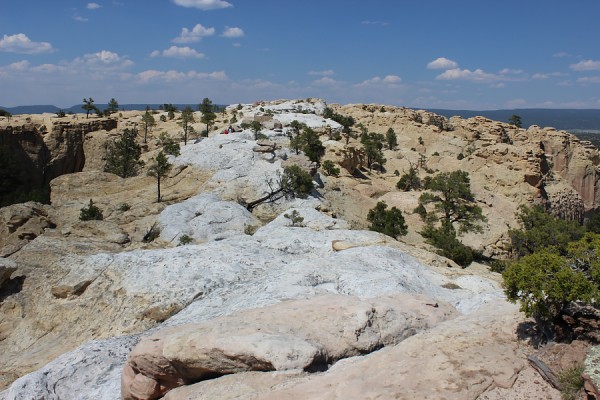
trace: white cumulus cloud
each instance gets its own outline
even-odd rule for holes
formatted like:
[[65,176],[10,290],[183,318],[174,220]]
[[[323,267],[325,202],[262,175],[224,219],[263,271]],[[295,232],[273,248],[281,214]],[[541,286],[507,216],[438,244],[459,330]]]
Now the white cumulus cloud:
[[51,44],[47,42],[32,42],[24,33],[19,33],[14,35],[3,35],[3,37],[0,41],[0,51],[24,54],[37,54],[54,52],[54,50]]
[[237,38],[242,37],[244,36],[244,32],[241,28],[237,27],[226,27],[226,28],[222,35],[223,37],[232,38]]
[[355,85],[357,87],[361,88],[378,85],[388,85],[392,86],[397,84],[401,82],[401,77],[394,75],[388,75],[383,78],[376,76],[370,79],[364,81]]
[[441,74],[436,77],[437,80],[462,80],[469,81],[477,83],[489,83],[505,79],[501,76],[490,73],[487,73],[480,69],[472,71],[468,69],[463,69],[455,68],[447,70]]
[[600,61],[589,60],[585,60],[578,63],[570,65],[570,68],[576,71],[585,71],[600,70]]
[[210,36],[214,35],[215,31],[213,27],[208,28],[201,25],[201,24],[197,24],[190,30],[184,27],[181,32],[180,36],[172,40],[175,43],[192,43],[200,41],[204,37]]
[[223,81],[229,79],[224,71],[217,71],[208,73],[195,71],[184,72],[172,70],[167,71],[147,70],[137,74],[137,77],[141,82],[146,83],[153,81],[180,82],[191,80],[210,80]]
[[158,57],[160,56],[172,58],[196,58],[200,59],[205,57],[205,55],[189,47],[184,47],[172,46],[166,50],[160,51],[156,50],[151,53],[151,57]]
[[87,4],[86,8],[92,10],[98,9],[102,7],[100,4],[93,2]]
[[454,69],[458,67],[458,63],[444,57],[441,57],[427,64],[427,68],[430,69]]
[[177,5],[190,8],[197,8],[203,10],[210,10],[226,8],[233,7],[231,3],[221,0],[172,0]]

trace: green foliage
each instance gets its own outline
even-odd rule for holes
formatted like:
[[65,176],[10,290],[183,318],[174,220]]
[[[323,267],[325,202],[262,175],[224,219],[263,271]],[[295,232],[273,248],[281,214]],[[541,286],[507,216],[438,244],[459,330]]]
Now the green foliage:
[[148,142],[147,141],[147,135],[148,131],[152,129],[156,124],[155,118],[153,116],[149,111],[150,110],[146,110],[145,114],[142,117],[142,122],[144,125],[144,143]]
[[424,145],[424,141],[422,137],[420,136],[419,135],[418,142],[420,145]]
[[319,138],[319,135],[315,131],[310,128],[306,127],[303,131],[302,138],[303,145],[302,149],[309,160],[318,164],[320,163],[320,160],[325,153],[325,148]]
[[181,125],[184,131],[184,145],[186,145],[187,144],[188,134],[190,132],[191,124],[195,122],[193,111],[190,107],[186,107],[182,112],[181,117]]
[[383,147],[385,139],[384,135],[376,133],[367,133],[366,131],[361,134],[361,142],[363,146],[363,150],[367,158],[367,165],[370,171],[375,163],[382,167],[385,164],[386,160],[383,154]]
[[140,159],[141,153],[141,147],[136,141],[137,132],[135,130],[125,129],[121,134],[119,139],[109,145],[108,149],[106,166],[105,167],[105,172],[113,173],[125,178],[137,175],[143,163]]
[[415,166],[411,165],[408,172],[402,175],[399,181],[397,182],[396,187],[400,190],[404,191],[419,190],[421,187],[421,181],[418,174],[418,170]]
[[175,157],[180,155],[180,145],[170,136],[166,132],[162,132],[159,137],[157,144],[163,147],[164,154],[175,156]]
[[322,116],[325,118],[330,119],[338,123],[343,126],[342,132],[349,135],[351,128],[355,123],[354,118],[350,116],[346,116],[336,113],[334,113],[332,109],[327,106],[324,111]]
[[522,128],[522,124],[521,117],[513,114],[509,119],[508,122],[518,128]]
[[433,153],[432,156],[440,156],[439,151],[438,153],[437,151]]
[[310,174],[297,165],[292,165],[284,168],[284,171],[281,180],[280,185],[286,197],[293,197],[304,198],[308,197],[314,186],[312,178]]
[[126,203],[122,203],[119,207],[119,209],[121,212],[125,212],[131,209],[131,208],[130,204]]
[[326,175],[338,177],[340,173],[340,169],[336,166],[334,162],[330,160],[325,160],[322,165],[322,167]]
[[520,309],[528,316],[532,316],[543,325],[560,315],[568,302],[578,301],[589,303],[598,296],[598,286],[593,284],[582,272],[572,269],[572,261],[554,251],[544,249],[524,257],[518,261],[508,266],[503,275],[506,296],[510,302],[520,302]]
[[585,223],[585,227],[587,231],[595,233],[600,233],[600,210],[595,210],[590,216]]
[[12,116],[12,115],[9,111],[2,109],[0,109],[0,116],[7,117],[8,121],[10,121],[10,119]]
[[382,233],[395,238],[398,236],[403,236],[408,232],[406,223],[401,211],[394,206],[390,210],[386,210],[387,205],[384,201],[379,201],[375,207],[368,212],[367,216],[367,220],[371,223],[370,230]]
[[462,152],[457,155],[457,160],[461,160],[465,158],[464,154]]
[[456,171],[441,173],[432,178],[427,176],[423,182],[424,188],[429,191],[422,194],[419,199],[419,204],[424,206],[433,205],[433,211],[426,213],[426,222],[432,224],[439,222],[448,229],[458,224],[459,229],[459,233],[476,232],[481,232],[482,228],[478,224],[487,220],[483,216],[481,208],[475,204],[474,196],[470,188],[470,181],[468,173],[464,171],[458,170]]
[[193,242],[193,238],[186,234],[182,234],[184,235],[179,236],[179,245],[181,246],[190,244]]
[[170,170],[172,166],[169,162],[164,152],[161,150],[152,163],[149,168],[147,174],[150,176],[157,178],[157,202],[161,202],[161,193],[160,188],[161,182],[161,178],[165,176]]
[[109,115],[118,111],[119,104],[118,103],[116,99],[112,98],[111,99],[108,103],[106,110],[105,110],[107,113]]
[[159,119],[161,122],[165,122],[167,121],[167,117],[165,115],[161,115],[159,118]]
[[244,227],[244,233],[251,236],[257,231],[258,227],[254,225],[246,224]]
[[583,378],[583,374],[585,367],[584,363],[580,363],[572,367],[563,369],[559,372],[557,377],[561,386],[561,394],[563,400],[576,400],[582,398],[581,393],[585,382]]
[[171,120],[175,118],[175,112],[179,111],[178,110],[174,105],[169,103],[170,104],[164,104],[161,106],[159,107],[168,113],[168,119]]
[[450,226],[442,226],[435,229],[431,224],[427,224],[421,234],[427,240],[425,241],[438,249],[437,253],[442,256],[451,259],[459,265],[465,267],[471,264],[474,257],[472,249],[460,242],[456,236],[455,230]]
[[258,136],[262,128],[262,123],[261,125],[260,121],[255,120],[254,119],[250,125],[250,127],[254,134],[254,139],[257,140],[260,138]]
[[94,111],[99,112],[100,110],[94,105],[94,101],[91,97],[88,99],[84,98],[83,101],[82,109],[86,111],[86,118],[89,118],[89,113]]
[[577,240],[583,236],[584,232],[584,228],[580,227],[576,222],[569,222],[556,218],[545,212],[541,206],[535,206],[530,208],[525,206],[521,206],[517,215],[523,229],[516,230],[509,230],[509,236],[511,240],[511,248],[514,256],[520,257],[531,254],[537,251],[547,248],[553,248],[561,254],[565,255],[567,246],[570,241]]
[[388,149],[392,150],[396,148],[398,145],[396,132],[391,128],[390,127],[386,133],[385,139],[388,147]]
[[62,118],[66,116],[65,112],[62,109],[56,112],[56,116],[59,118]]
[[82,221],[99,220],[103,220],[103,215],[101,209],[94,205],[92,199],[90,199],[88,206],[81,209],[79,219]]
[[285,218],[289,219],[292,227],[300,227],[304,226],[303,223],[304,219],[297,210],[293,210],[288,214],[284,214]]
[[217,116],[214,111],[215,108],[212,102],[209,98],[204,98],[202,102],[198,107],[202,115],[201,120],[202,123],[206,124],[206,131],[208,132],[210,131],[210,127],[214,122],[216,120]]

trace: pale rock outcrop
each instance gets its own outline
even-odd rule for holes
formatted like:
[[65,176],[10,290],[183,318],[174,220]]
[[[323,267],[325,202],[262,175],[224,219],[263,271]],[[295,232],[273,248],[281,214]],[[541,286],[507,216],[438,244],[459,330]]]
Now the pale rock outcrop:
[[163,331],[145,338],[133,349],[124,368],[121,395],[123,399],[132,400],[156,399],[175,387],[223,375],[248,371],[317,370],[323,369],[341,359],[371,352],[385,346],[396,344],[420,331],[427,329],[458,314],[451,306],[423,296],[397,295],[361,300],[351,296],[331,295],[307,300],[283,302],[273,306],[237,313],[200,324],[184,325]]
[[584,384],[584,388],[588,399],[600,399],[600,346],[591,346],[585,358],[585,363],[583,375],[585,383]]
[[16,204],[6,207],[0,208],[0,257],[5,257],[15,253],[32,240],[44,233],[46,229],[54,226],[54,224],[49,216],[50,207],[39,203],[31,202],[20,204]]
[[247,226],[259,227],[261,223],[252,214],[239,204],[220,200],[217,196],[210,194],[201,194],[182,202],[166,207],[160,214],[159,221],[161,228],[161,237],[164,241],[177,243],[179,238],[183,235],[187,235],[197,241],[201,242],[229,237],[235,235],[243,234]]
[[[448,302],[462,312],[470,313],[487,303],[502,296],[498,283],[485,278],[467,279],[460,270],[449,276],[446,266],[437,273],[399,250],[381,245],[392,245],[387,237],[376,232],[345,230],[343,222],[316,213],[312,210],[297,209],[306,221],[307,227],[290,227],[288,219],[282,216],[257,231],[253,236],[241,235],[200,245],[191,245],[159,250],[139,250],[115,254],[106,253],[57,259],[43,270],[23,268],[29,301],[22,303],[27,309],[26,313],[17,312],[11,320],[14,325],[0,345],[0,351],[3,355],[3,373],[24,373],[29,368],[38,367],[89,339],[137,333],[161,323],[165,327],[205,321],[242,310],[264,307],[289,299],[301,299],[330,294],[370,297],[402,293],[426,295],[436,302]],[[31,242],[26,252],[18,253],[22,263],[49,257],[48,246],[53,246],[60,253],[67,242],[54,241],[44,235]],[[334,240],[362,245],[337,252],[331,248]],[[73,242],[77,249],[84,249],[83,243]],[[3,315],[8,316],[5,310],[8,304],[2,304]]]
[[[300,399],[387,398],[410,399],[420,398],[439,399],[470,399],[485,398],[496,389],[508,389],[519,383],[519,374],[526,366],[519,344],[514,341],[514,331],[521,318],[515,306],[495,301],[474,313],[449,320],[423,332],[419,332],[403,341],[362,357],[353,357],[339,361],[327,371],[320,374],[283,374],[278,372],[244,373],[227,376],[175,389],[168,393],[165,399],[171,400],[196,399]],[[561,398],[540,378],[541,393],[550,393],[553,399]]]

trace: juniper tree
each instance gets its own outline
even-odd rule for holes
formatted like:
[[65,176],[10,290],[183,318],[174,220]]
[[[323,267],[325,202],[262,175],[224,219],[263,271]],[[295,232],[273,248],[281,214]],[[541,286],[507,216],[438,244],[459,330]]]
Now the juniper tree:
[[189,131],[190,125],[195,122],[193,111],[190,107],[186,107],[182,112],[181,117],[181,125],[184,131],[184,145],[186,145]]
[[156,122],[154,116],[148,111],[150,110],[146,110],[145,114],[142,117],[142,122],[144,125],[144,143],[147,143],[147,135],[148,131],[152,129],[156,124]]
[[111,99],[108,103],[108,105],[105,111],[109,114],[109,115],[118,111],[119,104],[118,103],[116,99],[112,98]]
[[141,146],[136,141],[137,132],[135,130],[125,129],[121,134],[120,138],[108,145],[107,160],[105,170],[107,172],[113,173],[125,178],[137,175],[140,167],[144,164],[140,159],[141,153]]
[[90,97],[89,99],[84,98],[83,101],[84,104],[81,107],[82,109],[86,111],[86,119],[89,118],[89,113],[93,111],[97,111],[99,109],[94,105],[94,101],[93,98]]
[[407,231],[407,226],[401,211],[395,207],[387,210],[387,204],[383,201],[381,201],[372,209],[368,211],[367,220],[371,223],[370,230],[379,232],[395,238],[398,236],[406,235]]
[[161,202],[161,180],[170,170],[172,166],[168,161],[167,157],[162,149],[153,161],[148,170],[148,175],[157,178],[157,202]]
[[207,136],[210,131],[210,127],[213,123],[217,117],[214,111],[214,107],[211,100],[208,98],[204,98],[202,102],[198,107],[200,112],[202,113],[201,122],[206,124],[206,132]]

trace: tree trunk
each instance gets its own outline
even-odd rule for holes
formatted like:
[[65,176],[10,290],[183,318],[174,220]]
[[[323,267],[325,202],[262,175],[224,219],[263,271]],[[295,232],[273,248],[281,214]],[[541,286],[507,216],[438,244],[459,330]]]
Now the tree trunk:
[[160,203],[161,201],[160,183],[160,173],[158,173],[157,176],[157,202]]

